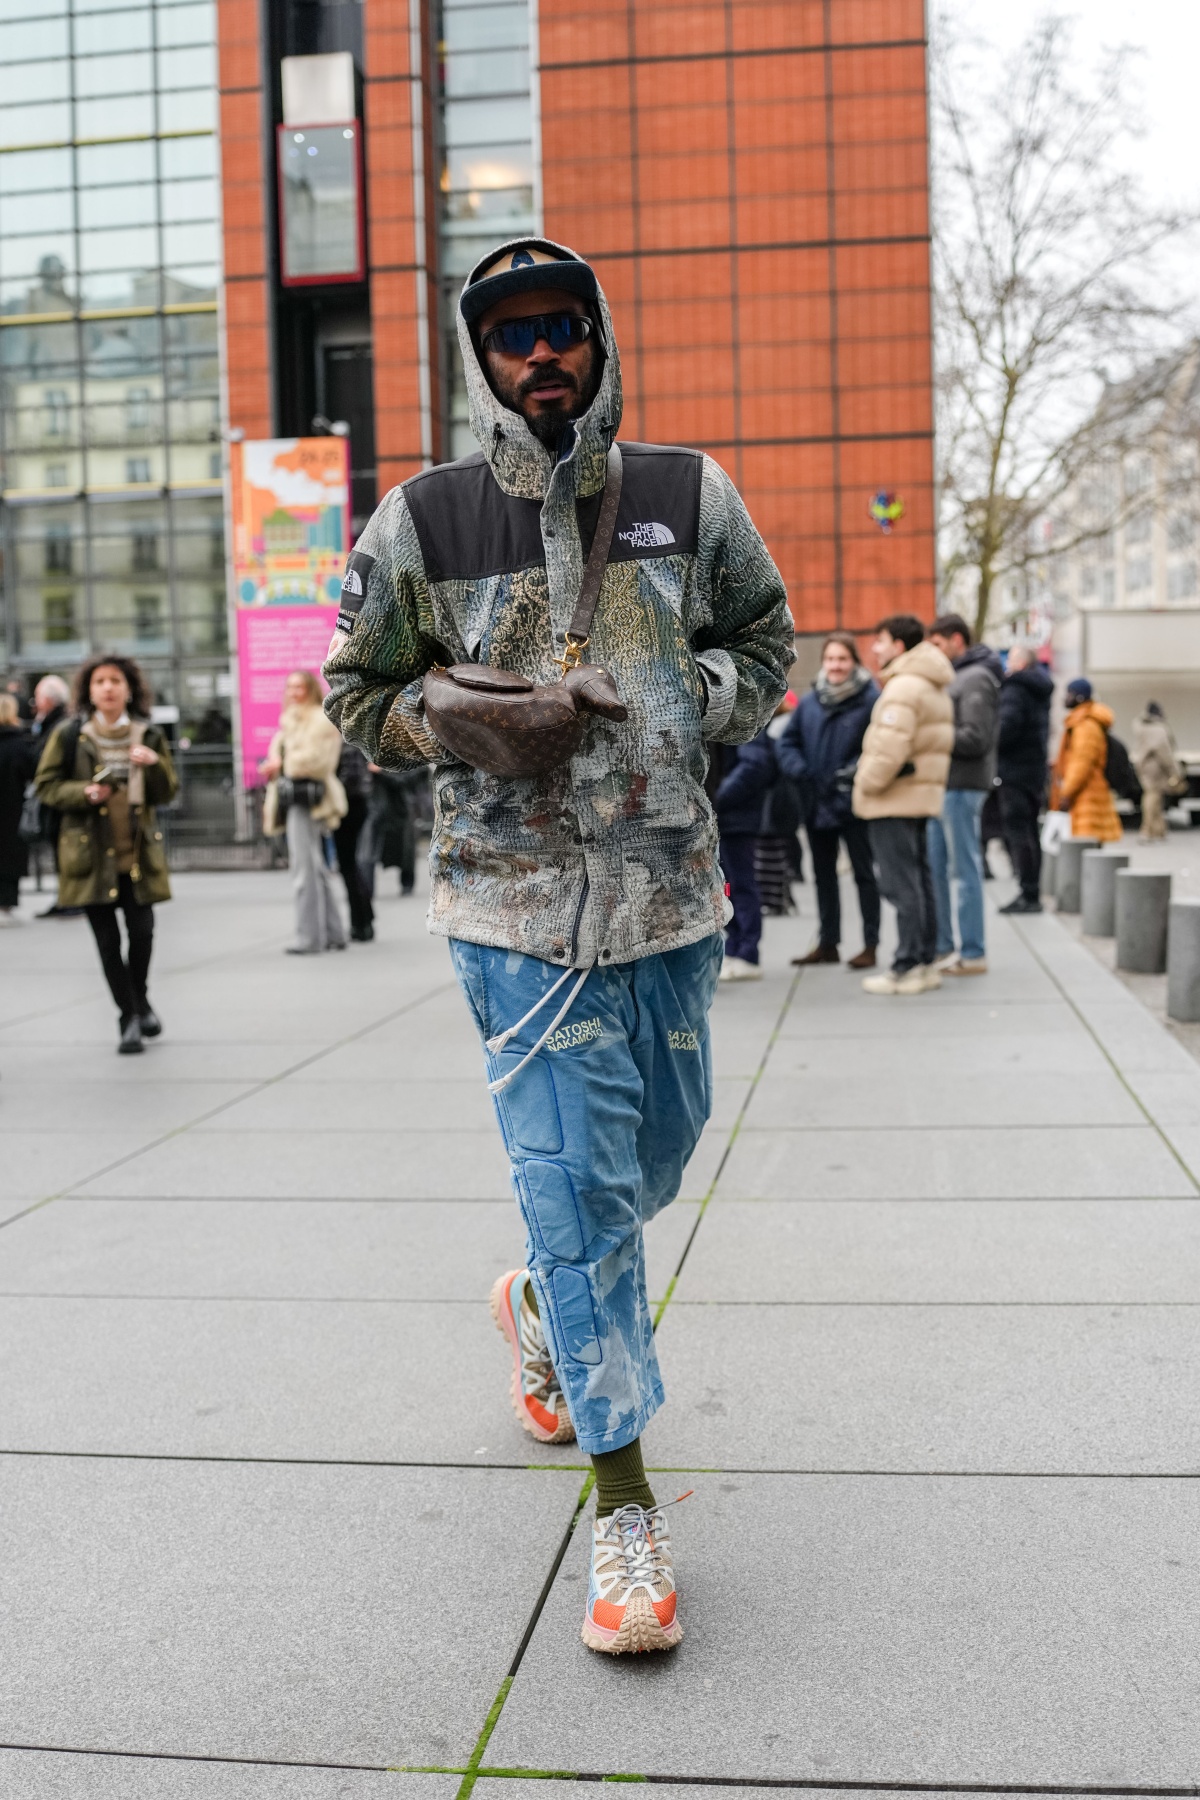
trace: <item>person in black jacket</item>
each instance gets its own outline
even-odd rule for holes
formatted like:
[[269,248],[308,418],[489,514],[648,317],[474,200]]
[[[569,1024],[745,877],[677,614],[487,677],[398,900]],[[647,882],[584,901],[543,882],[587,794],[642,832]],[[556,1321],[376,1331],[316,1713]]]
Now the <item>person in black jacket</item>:
[[793,713],[777,745],[778,767],[799,789],[813,863],[819,915],[819,943],[805,955],[792,960],[797,965],[840,961],[841,911],[837,867],[840,843],[845,843],[853,868],[862,918],[864,947],[847,965],[859,969],[875,967],[880,930],[880,902],[866,822],[853,816],[851,802],[853,777],[872,710],[881,690],[861,663],[853,635],[839,631],[830,635],[823,645],[821,669],[812,688]]
[[[67,719],[71,700],[70,687],[61,676],[51,674],[43,677],[34,689],[34,718],[31,730],[36,754],[39,758],[57,727]],[[42,841],[50,847],[52,865],[56,859],[58,838],[62,814],[41,804]],[[84,909],[77,907],[62,907],[56,901],[37,914],[37,918],[62,918],[81,917]],[[41,844],[36,849],[40,856]]]
[[1041,853],[1038,817],[1046,795],[1048,764],[1048,735],[1053,682],[1048,670],[1038,662],[1031,646],[1018,643],[1008,653],[1006,676],[999,695],[998,794],[1005,844],[1014,873],[1020,884],[1020,894],[1000,911],[1017,914],[1042,912],[1040,889]]
[[367,820],[371,778],[366,757],[356,746],[346,743],[343,748],[337,772],[347,797],[348,811],[333,833],[339,869],[346,887],[351,923],[351,939],[366,943],[374,938],[374,914],[371,894],[361,875],[358,860],[359,841]]
[[760,979],[759,954],[762,926],[762,905],[755,872],[755,844],[761,830],[765,803],[775,783],[777,774],[775,746],[767,728],[743,746],[723,746],[723,773],[713,801],[720,833],[720,861],[735,914],[726,928],[725,954],[720,976],[721,981]]
[[26,784],[32,777],[37,761],[36,748],[20,716],[16,698],[10,693],[0,694],[0,927],[18,926],[19,882],[27,870],[28,849],[19,832]]
[[[984,644],[972,645],[970,628],[960,615],[948,613],[935,620],[928,637],[951,661],[955,674],[949,692],[954,706],[954,743],[941,818],[930,818],[927,829],[929,862],[933,881],[937,919],[937,969],[954,977],[987,973],[983,887],[983,859],[980,820],[984,802],[995,778],[998,704],[1003,668],[998,655]],[[957,887],[957,905],[952,905],[952,884]],[[955,923],[960,944],[955,948]]]

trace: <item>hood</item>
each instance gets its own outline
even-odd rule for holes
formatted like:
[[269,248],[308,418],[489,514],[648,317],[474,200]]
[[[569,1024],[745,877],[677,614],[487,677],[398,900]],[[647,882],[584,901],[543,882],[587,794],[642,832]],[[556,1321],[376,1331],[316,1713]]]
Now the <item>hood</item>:
[[900,674],[910,674],[926,680],[939,687],[948,686],[954,678],[955,668],[948,658],[930,641],[926,640],[901,655],[880,673],[879,680],[884,683]]
[[1009,672],[1005,677],[1006,683],[1016,684],[1025,688],[1040,701],[1049,699],[1053,693],[1053,679],[1046,667],[1040,663],[1034,663],[1024,668]]
[[[530,430],[522,416],[504,406],[492,390],[479,363],[473,339],[460,307],[456,318],[467,386],[471,428],[500,488],[511,497],[544,500],[555,466],[555,459]],[[575,495],[582,498],[600,491],[604,484],[606,455],[622,420],[622,396],[620,363],[607,299],[598,285],[596,305],[605,360],[599,388],[588,410],[573,422],[575,442],[568,455],[558,459],[575,467]],[[484,267],[507,249],[528,242],[525,236],[491,248],[478,266]]]
[[1086,719],[1093,719],[1106,730],[1110,729],[1114,721],[1114,714],[1108,707],[1096,701],[1083,701],[1065,714],[1065,728],[1073,729],[1075,724]]
[[1004,678],[1003,664],[995,651],[985,644],[980,643],[969,647],[953,664],[956,673],[967,668],[981,665],[986,666],[999,683]]

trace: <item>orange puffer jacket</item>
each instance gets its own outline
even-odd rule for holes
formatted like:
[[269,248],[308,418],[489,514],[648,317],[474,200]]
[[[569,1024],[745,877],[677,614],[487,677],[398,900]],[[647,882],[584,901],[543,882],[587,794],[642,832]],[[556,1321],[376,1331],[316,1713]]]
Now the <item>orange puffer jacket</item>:
[[1051,801],[1052,808],[1071,812],[1072,837],[1092,837],[1102,843],[1121,839],[1123,830],[1105,774],[1108,730],[1113,722],[1113,712],[1095,701],[1086,701],[1073,708],[1066,715],[1061,743],[1054,765]]

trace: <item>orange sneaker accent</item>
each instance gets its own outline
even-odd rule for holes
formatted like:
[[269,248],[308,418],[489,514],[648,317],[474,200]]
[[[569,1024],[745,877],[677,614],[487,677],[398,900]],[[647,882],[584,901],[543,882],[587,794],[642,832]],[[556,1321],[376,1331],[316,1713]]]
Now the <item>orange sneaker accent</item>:
[[[513,1359],[511,1394],[513,1409],[523,1428],[538,1441],[557,1444],[574,1441],[575,1433],[537,1320],[527,1313],[523,1322],[514,1315],[512,1296],[514,1285],[527,1272],[518,1270],[501,1275],[493,1285],[490,1296],[490,1309],[497,1328],[508,1341]],[[528,1354],[522,1340],[522,1322],[527,1336],[532,1330],[539,1341]],[[557,1411],[543,1403],[545,1399],[557,1406]]]
[[677,1594],[673,1592],[664,1599],[652,1602],[653,1610],[663,1628],[668,1628],[673,1624],[676,1612]]

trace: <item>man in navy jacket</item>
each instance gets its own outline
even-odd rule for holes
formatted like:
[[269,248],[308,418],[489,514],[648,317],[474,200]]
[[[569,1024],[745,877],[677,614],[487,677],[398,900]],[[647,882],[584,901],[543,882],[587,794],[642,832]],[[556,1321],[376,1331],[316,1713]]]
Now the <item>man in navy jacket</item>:
[[713,801],[720,832],[720,863],[728,882],[734,913],[726,929],[725,955],[720,978],[725,981],[761,978],[759,955],[762,925],[761,899],[755,871],[755,843],[762,830],[764,805],[778,777],[775,744],[766,728],[745,745],[723,747],[722,775]]
[[776,746],[779,768],[799,788],[813,863],[820,923],[818,944],[805,955],[792,960],[798,965],[839,961],[841,913],[837,867],[840,842],[846,843],[857,885],[865,946],[849,963],[852,968],[874,968],[880,929],[880,903],[866,822],[853,816],[851,798],[853,776],[873,707],[880,690],[861,663],[853,635],[838,632],[825,639],[821,668],[812,689],[797,706]]

